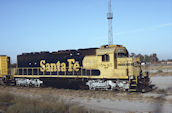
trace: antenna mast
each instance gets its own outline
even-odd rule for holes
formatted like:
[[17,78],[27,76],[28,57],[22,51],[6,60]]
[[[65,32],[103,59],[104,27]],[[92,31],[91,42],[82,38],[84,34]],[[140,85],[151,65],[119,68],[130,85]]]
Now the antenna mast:
[[108,45],[113,45],[113,38],[112,25],[113,14],[111,10],[111,0],[108,0],[108,11],[107,15],[108,23]]

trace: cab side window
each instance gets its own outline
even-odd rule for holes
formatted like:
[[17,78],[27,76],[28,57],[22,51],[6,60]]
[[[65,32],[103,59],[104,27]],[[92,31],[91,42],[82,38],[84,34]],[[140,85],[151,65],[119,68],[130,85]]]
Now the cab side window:
[[110,59],[109,55],[105,54],[106,55],[102,55],[102,61],[106,62],[110,60]]

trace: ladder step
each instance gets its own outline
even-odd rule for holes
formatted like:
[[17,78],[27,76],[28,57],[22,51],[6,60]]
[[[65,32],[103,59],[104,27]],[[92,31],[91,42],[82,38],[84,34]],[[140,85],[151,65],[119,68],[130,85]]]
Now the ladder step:
[[131,86],[137,86],[137,84],[131,84]]
[[137,81],[135,80],[130,80],[133,81]]
[[136,89],[129,89],[129,91],[134,92],[136,92]]

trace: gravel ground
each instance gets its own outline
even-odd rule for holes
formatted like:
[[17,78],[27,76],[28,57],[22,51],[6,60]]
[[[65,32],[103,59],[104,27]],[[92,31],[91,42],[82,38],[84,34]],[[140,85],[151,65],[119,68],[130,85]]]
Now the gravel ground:
[[75,98],[70,101],[72,102],[79,103],[79,104],[87,107],[93,109],[97,109],[104,110],[108,112],[115,113],[122,113],[135,112],[133,113],[141,112],[148,113],[152,112],[159,113],[168,113],[172,112],[172,104],[167,103],[151,102],[146,102],[138,100],[133,101],[117,99],[116,100],[100,99],[96,99],[94,98],[89,100],[87,99],[79,98]]
[[162,89],[167,90],[172,88],[172,76],[152,76],[151,79],[152,83],[156,85],[159,89]]

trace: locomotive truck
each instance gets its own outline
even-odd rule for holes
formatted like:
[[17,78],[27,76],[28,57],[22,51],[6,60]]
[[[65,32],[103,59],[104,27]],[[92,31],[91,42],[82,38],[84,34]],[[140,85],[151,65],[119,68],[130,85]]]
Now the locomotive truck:
[[27,86],[34,86],[38,87],[42,86],[54,86],[62,88],[74,88],[79,89],[86,88],[96,90],[94,89],[113,90],[119,90],[135,92],[144,92],[150,90],[151,86],[149,77],[148,73],[143,73],[141,67],[141,63],[139,58],[135,58],[129,57],[129,53],[125,47],[121,45],[104,45],[99,48],[92,48],[73,50],[61,50],[53,52],[42,51],[42,52],[23,53],[23,54],[17,56],[17,67],[10,72],[10,58],[7,56],[0,56],[0,78],[2,83],[9,85],[14,84],[12,85]]

